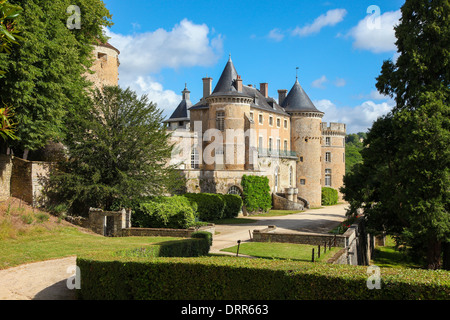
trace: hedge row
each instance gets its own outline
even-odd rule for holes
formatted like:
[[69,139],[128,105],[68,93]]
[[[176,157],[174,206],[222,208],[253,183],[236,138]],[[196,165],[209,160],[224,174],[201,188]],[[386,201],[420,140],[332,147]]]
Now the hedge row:
[[81,273],[81,288],[78,296],[83,299],[119,299],[123,300],[140,299],[171,300],[276,300],[280,299],[287,300],[310,299],[316,300],[377,299],[409,300],[424,299],[450,299],[450,272],[440,271],[406,269],[399,270],[385,268],[381,269],[381,289],[368,289],[367,284],[368,276],[367,267],[260,259],[237,259],[233,257],[167,258],[146,259],[129,257],[118,260],[104,255],[91,257],[77,258],[77,263]]
[[338,192],[336,189],[328,187],[322,187],[322,205],[332,205],[337,204],[338,200]]
[[207,255],[209,252],[210,247],[212,243],[210,239],[194,236],[190,239],[167,241],[141,248],[130,249],[118,251],[114,254],[118,257],[133,257],[144,258],[167,257],[197,257]]

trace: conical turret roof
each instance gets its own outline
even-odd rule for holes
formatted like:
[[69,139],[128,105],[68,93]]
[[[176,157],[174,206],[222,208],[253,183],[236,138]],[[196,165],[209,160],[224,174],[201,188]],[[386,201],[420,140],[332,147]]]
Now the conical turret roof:
[[284,100],[281,105],[285,110],[286,112],[293,111],[291,112],[300,111],[304,111],[321,112],[314,105],[304,90],[299,83],[297,78],[295,83]]
[[228,95],[249,96],[241,92],[238,92],[236,86],[236,81],[238,77],[238,74],[235,68],[230,55],[230,57],[217,83],[211,95],[211,96],[220,95]]
[[166,122],[173,121],[189,120],[190,116],[189,108],[192,107],[192,103],[191,103],[189,95],[190,91],[189,92],[186,86],[182,92],[183,96],[182,95],[182,100],[177,107],[170,117]]

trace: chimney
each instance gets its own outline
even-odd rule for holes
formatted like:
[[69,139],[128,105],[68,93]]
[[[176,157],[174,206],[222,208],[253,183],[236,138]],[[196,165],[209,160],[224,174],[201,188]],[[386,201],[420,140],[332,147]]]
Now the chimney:
[[278,102],[280,106],[281,106],[283,102],[286,97],[287,93],[288,90],[284,89],[282,89],[278,90],[278,92],[279,102]]
[[212,78],[208,77],[204,78],[202,78],[203,82],[203,98],[205,98],[211,95],[212,82]]
[[266,98],[268,98],[268,83],[260,83],[260,93]]
[[242,92],[243,87],[242,84],[242,80],[240,75],[237,75],[236,84],[236,88],[238,92]]

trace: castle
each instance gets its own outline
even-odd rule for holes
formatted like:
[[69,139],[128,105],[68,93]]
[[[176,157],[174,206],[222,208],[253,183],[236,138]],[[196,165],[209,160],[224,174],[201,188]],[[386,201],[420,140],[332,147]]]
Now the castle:
[[261,83],[259,90],[251,85],[244,85],[230,57],[214,89],[212,91],[212,78],[203,78],[203,97],[194,105],[190,100],[190,92],[186,86],[182,92],[182,100],[171,116],[165,121],[175,147],[170,163],[182,171],[187,181],[186,187],[188,192],[242,193],[240,182],[243,175],[254,175],[267,176],[272,193],[302,204],[306,207],[316,207],[321,205],[321,188],[327,186],[338,190],[343,184],[343,177],[345,173],[345,124],[321,122],[324,113],[316,108],[296,78],[291,90],[278,90],[278,102],[273,98],[268,96],[268,83]]

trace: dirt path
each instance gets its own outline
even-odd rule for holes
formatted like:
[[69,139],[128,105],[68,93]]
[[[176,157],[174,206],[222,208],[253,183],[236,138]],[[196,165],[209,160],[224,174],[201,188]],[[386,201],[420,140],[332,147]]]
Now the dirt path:
[[[76,256],[31,263],[3,270],[0,270],[0,300],[75,300],[75,291],[67,288],[67,279],[75,274],[69,268],[76,265]],[[250,237],[249,230],[262,229],[270,225],[277,225],[277,232],[293,232],[297,231],[312,232],[326,232],[345,219],[345,205],[337,205],[324,208],[311,210],[286,216],[268,217],[251,217],[257,221],[251,224],[231,225],[216,225],[216,234],[213,239],[212,253],[220,252],[220,249],[236,245],[237,240],[248,241]]]

